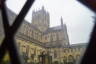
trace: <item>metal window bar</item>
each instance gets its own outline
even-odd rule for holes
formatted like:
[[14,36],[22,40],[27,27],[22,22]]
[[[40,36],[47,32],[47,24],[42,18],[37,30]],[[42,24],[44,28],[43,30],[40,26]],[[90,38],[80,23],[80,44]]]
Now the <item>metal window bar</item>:
[[[12,26],[10,26],[8,21],[7,13],[6,13],[6,5],[5,5],[5,1],[4,0],[0,0],[0,7],[2,12],[3,24],[4,25],[5,39],[3,40],[2,45],[0,46],[0,64],[1,64],[3,58],[5,54],[7,49],[9,52],[12,64],[22,64],[22,61],[20,60],[19,54],[16,46],[14,41],[14,36],[19,27],[21,25],[22,21],[24,18],[29,9],[34,1],[34,0],[27,0],[26,4],[24,6],[19,14],[16,18]],[[96,50],[95,50],[96,49],[96,43],[95,42],[96,42],[96,36],[95,36],[96,35],[96,23],[95,23],[95,26],[94,25],[93,32],[92,32],[91,38],[87,49],[85,53],[83,58],[81,64],[91,64],[93,63],[96,64],[95,58],[96,59]],[[84,0],[78,0],[86,5],[88,5],[89,8],[91,8],[96,13],[96,6],[95,5],[93,5],[93,9],[92,6],[88,5],[88,2],[87,2],[88,0],[87,1],[84,1]],[[89,3],[91,3],[91,5],[92,5],[92,2],[89,2]],[[96,21],[96,19],[95,20]],[[19,25],[17,26],[17,25]],[[11,38],[9,39],[9,38]],[[11,42],[9,43],[9,42]],[[86,2],[86,3],[85,3]],[[96,3],[96,2],[95,2]],[[95,7],[94,6],[95,6]],[[11,43],[11,44],[10,43]]]
[[96,13],[96,0],[77,0],[80,2],[84,5],[86,6],[94,12]]
[[34,1],[35,0],[27,0],[27,1],[22,9],[19,14],[16,18],[12,26],[9,25],[9,22],[6,9],[6,5],[4,0],[0,0],[0,6],[3,20],[4,31],[5,33],[5,37],[0,47],[0,64],[2,64],[2,61],[5,54],[7,50],[9,51],[10,59],[12,64],[23,64],[23,63],[20,58],[20,56],[18,52],[17,48],[14,41],[14,36],[20,26],[23,21],[23,20],[27,13]]
[[[93,30],[91,34],[91,38],[90,38],[88,46],[85,52],[81,62],[80,64],[96,64],[96,17],[95,15],[95,19],[94,24],[95,22]],[[77,0],[80,2],[91,10],[96,14],[96,0]]]

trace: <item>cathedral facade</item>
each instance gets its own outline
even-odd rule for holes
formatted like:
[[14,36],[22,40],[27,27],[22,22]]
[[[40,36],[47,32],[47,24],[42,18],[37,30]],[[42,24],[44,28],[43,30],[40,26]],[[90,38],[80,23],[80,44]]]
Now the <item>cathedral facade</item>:
[[[32,63],[45,64],[54,64],[58,63],[59,64],[63,63],[64,64],[72,62],[76,63],[81,56],[82,56],[84,51],[86,47],[86,44],[78,44],[70,45],[68,36],[67,32],[67,28],[66,24],[63,24],[63,20],[62,18],[60,19],[61,25],[54,27],[50,27],[50,16],[48,12],[43,8],[45,7],[42,7],[42,9],[37,11],[33,11],[32,16],[32,22],[30,23],[24,20],[16,35],[15,36],[15,40],[19,49],[20,53],[23,58],[25,63],[32,64]],[[16,16],[17,15],[8,9],[7,11],[9,16],[10,21],[10,25],[14,22],[12,22],[15,18]],[[1,13],[0,14],[0,33],[2,36],[1,35],[0,40],[1,42],[3,37],[4,37],[3,33],[3,29],[1,28],[3,28],[2,24]]]

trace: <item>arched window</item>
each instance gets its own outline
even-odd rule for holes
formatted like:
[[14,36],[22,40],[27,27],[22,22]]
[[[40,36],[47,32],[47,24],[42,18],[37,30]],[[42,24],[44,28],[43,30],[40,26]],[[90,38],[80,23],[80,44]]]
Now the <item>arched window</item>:
[[70,55],[68,57],[68,63],[70,64],[74,64],[75,62],[74,56]]
[[79,60],[80,59],[80,55],[78,53],[76,56],[76,60]]

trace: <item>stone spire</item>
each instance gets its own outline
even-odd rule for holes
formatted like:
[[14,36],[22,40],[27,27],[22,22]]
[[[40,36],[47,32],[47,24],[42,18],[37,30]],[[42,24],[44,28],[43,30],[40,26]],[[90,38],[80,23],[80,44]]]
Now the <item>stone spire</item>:
[[63,29],[63,18],[61,16],[61,26]]
[[42,8],[43,12],[45,10],[43,5]]

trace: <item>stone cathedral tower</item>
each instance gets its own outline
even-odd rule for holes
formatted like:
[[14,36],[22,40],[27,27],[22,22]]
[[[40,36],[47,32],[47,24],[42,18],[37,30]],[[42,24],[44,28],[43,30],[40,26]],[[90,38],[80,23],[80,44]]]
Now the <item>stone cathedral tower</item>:
[[32,25],[34,26],[42,32],[46,31],[49,27],[50,22],[49,18],[50,20],[49,13],[45,11],[44,7],[42,7],[42,9],[38,11],[33,11],[32,16]]

